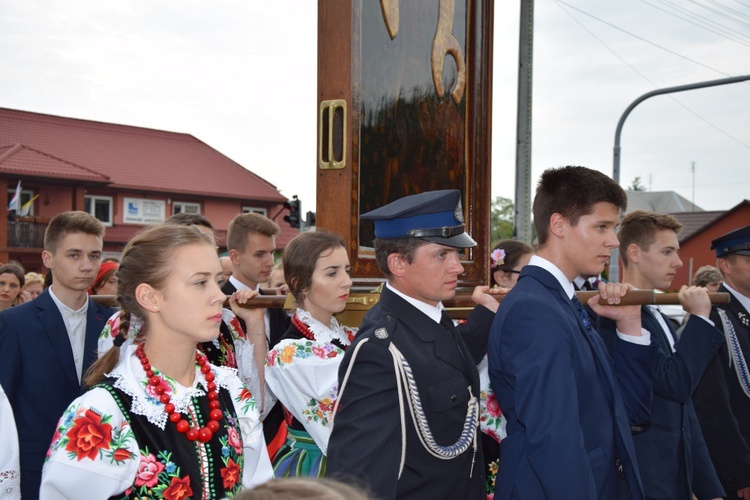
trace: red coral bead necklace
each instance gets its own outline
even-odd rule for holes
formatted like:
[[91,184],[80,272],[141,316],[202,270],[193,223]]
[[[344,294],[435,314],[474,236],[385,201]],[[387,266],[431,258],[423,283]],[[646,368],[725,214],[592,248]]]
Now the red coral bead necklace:
[[206,380],[210,410],[209,415],[209,421],[205,427],[191,427],[187,420],[180,413],[175,411],[175,406],[171,402],[171,395],[164,393],[166,384],[162,377],[154,372],[144,350],[144,343],[138,345],[135,354],[139,359],[148,379],[148,384],[152,386],[154,391],[164,405],[164,410],[168,415],[169,420],[175,424],[177,431],[185,435],[189,441],[197,440],[203,443],[209,442],[220,427],[219,422],[223,416],[218,397],[217,387],[214,381],[215,377],[208,362],[207,356],[196,352],[196,360]]

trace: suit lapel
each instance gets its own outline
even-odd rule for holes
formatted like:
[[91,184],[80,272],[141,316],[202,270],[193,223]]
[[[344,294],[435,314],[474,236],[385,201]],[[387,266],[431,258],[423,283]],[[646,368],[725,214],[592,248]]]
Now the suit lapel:
[[605,375],[609,389],[607,392],[610,404],[614,401],[613,394],[615,383],[611,367],[611,359],[608,354],[603,341],[592,325],[589,329],[584,324],[583,320],[572,300],[567,295],[558,281],[551,273],[537,266],[526,266],[522,272],[522,276],[527,273],[534,277],[549,289],[552,296],[557,299],[562,307],[567,307],[571,312],[578,326],[579,331],[588,344],[593,354],[595,361],[600,367],[599,371]]
[[[642,306],[641,309],[643,327],[654,335],[658,336],[661,344],[665,347],[668,353],[671,351],[670,347],[670,343],[666,333],[664,332],[663,328],[652,310],[647,306]],[[669,322],[665,319],[666,324],[669,325]],[[674,332],[670,332],[674,337]]]
[[44,328],[45,333],[57,356],[70,382],[76,386],[81,386],[77,374],[70,340],[61,313],[49,294],[49,291],[45,291],[35,300],[39,313],[39,319]]

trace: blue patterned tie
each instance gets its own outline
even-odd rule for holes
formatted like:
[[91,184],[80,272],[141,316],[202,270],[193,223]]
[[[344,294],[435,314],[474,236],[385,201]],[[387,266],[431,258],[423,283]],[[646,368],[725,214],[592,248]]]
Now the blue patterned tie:
[[593,329],[589,315],[587,311],[581,302],[575,294],[574,294],[571,300],[575,306],[583,323],[585,327],[588,332],[592,332]]

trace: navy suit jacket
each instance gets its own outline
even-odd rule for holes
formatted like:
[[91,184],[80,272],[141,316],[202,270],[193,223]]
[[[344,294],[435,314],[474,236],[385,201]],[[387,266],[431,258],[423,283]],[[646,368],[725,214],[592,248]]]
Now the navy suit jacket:
[[[22,497],[31,500],[38,497],[42,466],[59,419],[69,404],[82,393],[82,386],[77,376],[71,345],[61,313],[47,290],[32,301],[0,312],[0,382],[7,394],[14,413],[19,436]],[[116,311],[90,301],[87,312],[83,369],[83,374],[97,357],[97,340],[107,320]]]
[[[631,499],[643,499],[644,495],[630,428],[631,424],[649,420],[655,347],[638,345],[618,339],[613,363],[598,332],[585,327],[574,305],[554,276],[539,266],[526,266],[521,273],[518,282],[501,303],[492,327],[489,342],[489,371],[491,384],[507,421],[507,436],[500,444],[500,465],[496,482],[495,499],[571,499],[621,499],[627,488]],[[617,458],[622,465],[627,483],[618,480],[616,465]]]
[[[642,306],[642,327],[652,332],[652,342],[659,349],[654,375],[654,396],[650,422],[640,432],[636,431],[633,438],[646,494],[648,498],[681,498],[690,499],[693,491],[699,499],[722,497],[725,493],[712,464],[691,400],[691,396],[697,385],[706,366],[724,342],[723,334],[700,317],[690,316],[673,352],[663,328],[650,308]],[[615,323],[605,317],[600,319],[600,330],[610,350],[616,338]],[[667,318],[662,315],[664,321],[675,339],[675,330]]]

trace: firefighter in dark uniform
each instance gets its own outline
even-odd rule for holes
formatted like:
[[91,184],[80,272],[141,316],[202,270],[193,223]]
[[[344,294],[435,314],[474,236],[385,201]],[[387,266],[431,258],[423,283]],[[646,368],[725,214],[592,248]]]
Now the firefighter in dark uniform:
[[711,249],[716,251],[717,265],[723,276],[725,282],[719,287],[718,292],[729,292],[731,302],[713,306],[710,318],[725,337],[725,342],[706,369],[693,396],[694,405],[712,461],[729,498],[750,498],[750,370],[747,365],[750,361],[750,225],[730,232],[712,241]]
[[477,287],[471,297],[478,305],[471,314],[465,329],[459,331],[443,310],[442,301],[454,297],[458,279],[464,270],[460,262],[460,250],[477,245],[466,232],[458,190],[443,190],[408,196],[363,215],[362,219],[375,221],[375,258],[387,280],[378,303],[366,314],[354,343],[348,348],[339,371],[339,397],[328,452],[328,477],[360,479],[379,498],[424,498],[477,499],[486,496],[483,458],[479,433],[479,379],[476,365],[486,353],[488,333],[498,304],[487,287]]

